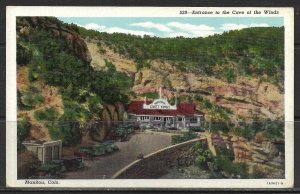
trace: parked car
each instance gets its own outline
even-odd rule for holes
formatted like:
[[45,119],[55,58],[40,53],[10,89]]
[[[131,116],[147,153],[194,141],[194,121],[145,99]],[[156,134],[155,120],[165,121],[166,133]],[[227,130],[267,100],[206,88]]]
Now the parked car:
[[116,151],[118,147],[113,144],[109,143],[103,143],[102,146],[103,144],[105,153],[111,153],[115,151],[115,149]]
[[147,123],[141,123],[140,126],[141,129],[148,129],[153,128],[155,127],[151,124]]
[[168,130],[175,130],[173,131],[179,130],[175,127],[167,127]]
[[89,146],[91,147],[87,147],[83,146],[85,147],[80,147],[77,152],[76,150],[74,153],[75,158],[76,157],[78,157],[83,158],[81,157],[87,158],[92,157],[94,155],[91,149],[93,147]]
[[86,147],[87,146],[80,147],[78,151],[74,152],[74,156],[82,158],[88,158],[96,156],[99,156],[114,152],[115,151],[119,150],[119,148],[117,146],[110,142],[103,142],[105,143],[94,144],[90,146]]

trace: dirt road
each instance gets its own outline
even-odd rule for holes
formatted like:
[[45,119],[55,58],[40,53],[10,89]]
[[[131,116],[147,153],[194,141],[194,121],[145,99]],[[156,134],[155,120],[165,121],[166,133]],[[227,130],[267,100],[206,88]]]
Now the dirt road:
[[149,132],[147,131],[145,132],[133,134],[129,141],[123,142],[116,142],[116,144],[120,149],[120,150],[110,155],[99,157],[93,159],[89,159],[84,161],[86,167],[82,170],[77,171],[73,172],[66,172],[64,178],[69,179],[98,179],[109,178],[119,170],[135,160],[139,154],[143,154],[144,156],[148,154],[171,145],[171,136],[172,134],[160,132]]

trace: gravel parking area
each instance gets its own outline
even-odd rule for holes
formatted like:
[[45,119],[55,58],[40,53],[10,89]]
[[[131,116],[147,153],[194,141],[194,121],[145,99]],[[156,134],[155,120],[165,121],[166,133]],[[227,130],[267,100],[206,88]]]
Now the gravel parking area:
[[69,179],[102,179],[109,178],[119,170],[127,165],[132,162],[136,160],[139,155],[143,154],[144,156],[161,149],[167,147],[171,145],[171,136],[174,135],[170,133],[146,131],[134,133],[128,141],[124,142],[118,142],[114,143],[121,149],[116,152],[109,155],[94,158],[85,160],[85,168],[81,170],[72,172],[68,172],[64,173],[64,178]]

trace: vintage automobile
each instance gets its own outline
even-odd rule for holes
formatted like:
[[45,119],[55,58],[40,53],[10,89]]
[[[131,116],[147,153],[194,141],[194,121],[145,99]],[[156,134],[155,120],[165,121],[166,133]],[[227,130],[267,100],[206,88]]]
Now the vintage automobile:
[[78,149],[79,150],[74,152],[74,156],[84,158],[89,158],[97,156],[100,156],[111,153],[120,149],[117,146],[110,142],[105,142],[103,143],[95,144],[88,146],[83,146]]

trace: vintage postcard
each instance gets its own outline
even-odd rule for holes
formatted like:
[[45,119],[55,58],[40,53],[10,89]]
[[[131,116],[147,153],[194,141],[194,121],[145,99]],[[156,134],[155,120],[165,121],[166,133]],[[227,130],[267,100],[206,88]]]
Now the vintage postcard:
[[268,8],[140,7],[7,7],[7,64],[6,69],[7,133],[7,187],[68,188],[293,188],[294,179],[294,105],[294,58],[293,54],[294,8]]

